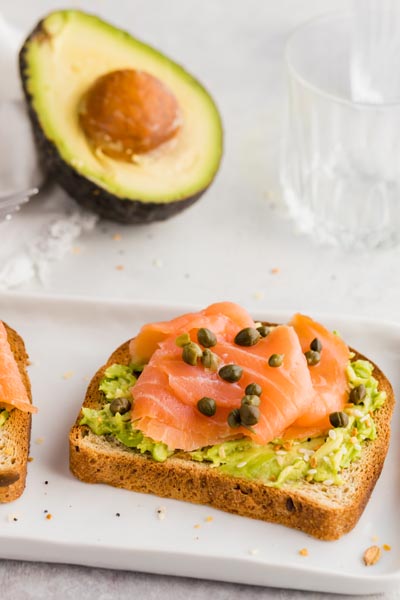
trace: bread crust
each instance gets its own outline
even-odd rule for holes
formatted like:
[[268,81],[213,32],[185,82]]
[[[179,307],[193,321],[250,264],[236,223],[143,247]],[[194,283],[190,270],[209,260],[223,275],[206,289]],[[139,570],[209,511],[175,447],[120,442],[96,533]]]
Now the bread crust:
[[[0,429],[0,503],[6,503],[16,500],[23,493],[26,483],[27,467],[31,428],[31,414],[14,408],[4,425]],[[25,348],[24,341],[16,331],[4,323],[7,332],[7,336],[10,346],[15,358],[29,398],[32,403],[30,380],[26,369],[29,358]]]
[[[77,478],[88,483],[103,483],[130,490],[207,505],[232,513],[283,525],[300,530],[322,540],[335,540],[351,530],[360,518],[383,467],[390,440],[390,423],[395,401],[391,384],[381,370],[374,364],[374,375],[379,382],[379,388],[387,393],[387,401],[374,415],[377,431],[377,440],[364,442],[362,456],[343,472],[344,485],[340,487],[302,481],[298,486],[288,483],[279,488],[268,487],[261,482],[227,475],[207,464],[193,461],[183,452],[175,455],[160,463],[153,460],[150,456],[128,448],[109,436],[95,436],[87,426],[79,426],[80,414],[70,433],[70,469]],[[106,364],[97,371],[88,388],[83,407],[100,409],[104,402],[98,388],[106,368],[114,363],[129,364],[129,341],[119,347],[110,357]],[[369,359],[356,352],[356,358]]]

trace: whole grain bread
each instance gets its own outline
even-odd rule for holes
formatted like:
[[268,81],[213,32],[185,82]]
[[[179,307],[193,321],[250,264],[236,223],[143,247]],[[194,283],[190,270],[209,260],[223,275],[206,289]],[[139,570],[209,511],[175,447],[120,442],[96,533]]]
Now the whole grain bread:
[[[297,485],[286,483],[280,488],[269,487],[258,481],[226,475],[205,463],[192,461],[184,452],[175,454],[164,462],[156,462],[150,456],[128,448],[111,436],[97,436],[86,426],[79,425],[80,414],[70,433],[70,467],[73,474],[82,481],[90,483],[103,483],[130,490],[207,505],[235,514],[280,524],[300,530],[322,540],[335,540],[351,530],[360,518],[383,467],[390,440],[390,423],[395,400],[391,384],[379,368],[374,364],[374,375],[379,382],[379,389],[386,391],[387,401],[374,415],[377,431],[377,440],[364,442],[361,458],[342,472],[343,486],[328,486],[321,483],[303,481]],[[98,388],[106,368],[114,363],[130,364],[129,342],[125,342],[112,354],[106,364],[97,371],[88,388],[83,407],[100,409],[105,400]],[[356,358],[366,358],[356,352]]]
[[[0,503],[6,503],[17,499],[24,491],[26,479],[31,427],[31,414],[14,408],[4,425],[0,429]],[[30,400],[32,403],[30,381],[26,369],[29,357],[26,351],[24,342],[17,332],[5,324],[8,340],[16,361]]]

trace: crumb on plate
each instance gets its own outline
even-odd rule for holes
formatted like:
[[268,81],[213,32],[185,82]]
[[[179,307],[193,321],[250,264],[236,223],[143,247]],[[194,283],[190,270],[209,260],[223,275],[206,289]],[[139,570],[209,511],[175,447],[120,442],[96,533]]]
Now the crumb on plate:
[[390,545],[388,544],[383,544],[383,547],[382,545],[383,550],[388,551],[390,551],[392,549]]
[[207,522],[212,522],[214,520],[213,516],[210,515],[210,516],[205,517],[204,521]]
[[50,513],[49,512],[46,516],[47,521],[48,520],[51,520],[52,518],[52,514]]
[[260,291],[257,291],[253,293],[253,298],[256,300],[262,300],[264,297],[264,292]]
[[71,378],[74,374],[74,372],[72,371],[68,371],[66,372],[62,375],[63,380],[64,379],[67,380]]
[[120,241],[122,239],[122,235],[119,233],[115,233],[112,237],[113,240],[116,241]]
[[166,516],[166,507],[162,506],[161,506],[156,509],[156,513],[159,520],[164,520]]
[[124,265],[123,265],[119,264],[121,265],[116,265],[115,269],[119,271],[125,270],[124,269]]
[[43,437],[39,437],[35,439],[35,443],[39,445],[40,445],[44,443],[44,439]]
[[17,522],[19,519],[19,514],[17,513],[12,513],[8,514],[7,518],[9,522]]
[[307,548],[303,548],[299,550],[299,554],[304,557],[308,556],[309,554],[308,550]]
[[363,555],[363,560],[365,565],[367,566],[371,566],[375,564],[380,560],[381,556],[381,549],[378,545],[373,545],[366,549]]

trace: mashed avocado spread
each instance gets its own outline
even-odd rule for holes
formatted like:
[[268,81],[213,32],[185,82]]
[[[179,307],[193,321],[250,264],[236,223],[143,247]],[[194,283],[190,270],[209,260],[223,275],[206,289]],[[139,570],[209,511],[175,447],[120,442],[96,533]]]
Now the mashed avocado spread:
[[[366,389],[366,394],[361,404],[355,405],[348,404],[344,409],[349,418],[347,427],[331,428],[327,435],[300,440],[292,440],[276,439],[265,445],[258,445],[247,437],[204,448],[188,453],[188,457],[195,461],[205,462],[227,474],[240,477],[259,480],[269,486],[279,487],[286,482],[296,483],[302,480],[322,482],[326,485],[342,485],[341,470],[360,457],[363,441],[376,439],[376,428],[371,414],[385,403],[386,393],[378,390],[378,383],[372,374],[374,365],[364,360],[357,360],[349,363],[347,370],[350,389],[363,384]],[[174,453],[165,444],[151,440],[133,428],[130,413],[112,415],[109,402],[116,398],[130,397],[130,391],[136,382],[135,374],[139,369],[133,365],[127,366],[114,364],[107,369],[98,389],[104,393],[106,402],[101,410],[83,408],[80,424],[89,426],[93,433],[100,435],[110,434],[128,447],[150,453],[154,460],[163,461]]]
[[8,418],[9,418],[10,414],[6,409],[4,409],[0,411],[0,428],[4,425]]

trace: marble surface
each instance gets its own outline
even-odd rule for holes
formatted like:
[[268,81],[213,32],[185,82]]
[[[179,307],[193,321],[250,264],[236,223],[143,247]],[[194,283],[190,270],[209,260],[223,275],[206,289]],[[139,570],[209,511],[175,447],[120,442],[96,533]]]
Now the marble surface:
[[[343,8],[347,3],[343,0],[301,0],[281,0],[277,2],[222,0],[216,2],[197,0],[120,0],[116,2],[79,0],[74,5],[100,14],[163,50],[198,76],[212,92],[222,112],[226,135],[224,161],[214,185],[198,204],[170,221],[139,227],[125,227],[105,222],[79,240],[72,253],[52,268],[45,285],[35,281],[18,288],[21,293],[35,292],[135,299],[148,302],[207,304],[218,299],[229,299],[242,303],[256,315],[258,309],[278,308],[337,313],[359,314],[399,321],[400,291],[399,249],[368,254],[343,253],[339,248],[317,247],[311,239],[297,235],[293,226],[281,214],[277,172],[285,94],[282,52],[287,35],[295,26],[324,11]],[[0,597],[7,599],[81,598],[102,600],[135,596],[151,599],[212,598],[279,598],[283,599],[318,598],[322,595],[148,575],[59,565],[0,561]],[[0,11],[17,26],[29,30],[41,15],[57,7],[65,7],[65,1],[43,0],[28,3],[23,0],[0,0]],[[28,233],[31,220],[50,196],[56,203],[63,193],[53,186],[44,198],[33,201],[20,215]],[[400,592],[385,595],[386,600],[400,598]]]

